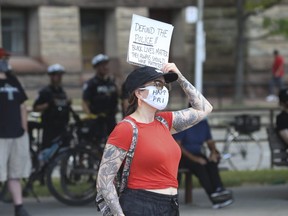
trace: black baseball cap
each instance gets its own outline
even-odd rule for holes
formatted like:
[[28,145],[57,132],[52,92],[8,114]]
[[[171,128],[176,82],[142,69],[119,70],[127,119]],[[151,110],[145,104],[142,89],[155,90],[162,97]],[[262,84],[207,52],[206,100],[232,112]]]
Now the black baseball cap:
[[164,77],[166,83],[169,83],[177,80],[178,79],[178,75],[174,72],[163,73],[162,71],[157,69],[153,67],[147,66],[143,66],[145,67],[140,67],[131,72],[127,77],[125,83],[125,87],[126,91],[130,94],[138,88],[142,86],[146,83],[150,81],[154,80],[162,76]]
[[288,101],[288,88],[287,88],[280,90],[278,95],[279,99],[280,102],[287,103]]

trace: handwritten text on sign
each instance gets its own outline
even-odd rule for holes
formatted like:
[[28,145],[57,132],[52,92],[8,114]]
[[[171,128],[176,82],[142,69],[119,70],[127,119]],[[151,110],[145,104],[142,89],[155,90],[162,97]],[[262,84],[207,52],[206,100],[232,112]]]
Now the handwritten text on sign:
[[170,43],[174,26],[155,20],[140,16],[134,14],[132,18],[132,22],[130,34],[128,52],[127,61],[132,64],[141,65],[151,66],[160,69],[162,68],[163,64],[168,62],[169,54]]

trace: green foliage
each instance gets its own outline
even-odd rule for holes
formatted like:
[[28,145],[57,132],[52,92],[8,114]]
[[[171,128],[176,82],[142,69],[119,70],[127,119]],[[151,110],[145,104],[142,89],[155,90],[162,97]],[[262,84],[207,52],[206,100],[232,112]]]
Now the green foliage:
[[266,9],[272,6],[281,2],[281,0],[246,0],[245,3],[245,9],[248,11],[261,10]]
[[276,20],[271,18],[265,17],[263,21],[263,27],[270,30],[270,34],[273,35],[284,35],[287,39],[288,37],[288,19],[278,19]]
[[[265,17],[262,24],[265,29],[269,30],[269,34],[266,36],[271,35],[284,35],[287,39],[288,37],[288,19],[274,19],[269,17]],[[282,1],[280,0],[246,0],[245,3],[245,8],[246,12],[252,12],[252,14],[254,14],[260,11],[262,11],[280,3]]]

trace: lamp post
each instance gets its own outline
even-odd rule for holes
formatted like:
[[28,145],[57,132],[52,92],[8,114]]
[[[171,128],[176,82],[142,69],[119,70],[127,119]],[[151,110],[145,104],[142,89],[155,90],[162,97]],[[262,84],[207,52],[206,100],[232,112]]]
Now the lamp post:
[[205,60],[205,36],[203,24],[203,16],[204,0],[198,0],[197,4],[198,10],[198,18],[196,24],[196,28],[195,47],[195,87],[196,87],[198,91],[202,92],[203,86],[203,63]]
[[194,67],[195,71],[194,77],[195,87],[196,87],[198,91],[202,92],[202,87],[203,83],[202,78],[203,80],[203,61],[204,63],[206,57],[205,50],[205,36],[203,24],[203,16],[204,0],[198,0],[197,5],[197,7],[191,6],[187,7],[186,10],[186,22],[192,24],[192,23],[196,23],[195,42],[195,63]]

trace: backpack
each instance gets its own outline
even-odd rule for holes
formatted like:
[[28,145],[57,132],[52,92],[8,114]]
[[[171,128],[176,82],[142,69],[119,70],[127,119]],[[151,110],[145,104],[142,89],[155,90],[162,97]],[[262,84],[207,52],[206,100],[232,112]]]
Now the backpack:
[[[129,149],[126,155],[126,156],[125,162],[122,170],[121,167],[118,172],[114,182],[118,195],[120,195],[125,189],[127,185],[129,173],[130,173],[130,166],[132,162],[133,157],[138,138],[138,129],[135,123],[129,119],[125,119],[121,121],[124,121],[129,122],[132,126],[133,130],[132,141]],[[103,196],[100,192],[97,192],[96,199],[95,198],[97,209],[97,210],[101,212],[103,216],[113,216],[113,215],[109,206],[106,202]],[[156,116],[155,119],[162,123],[164,125],[168,128],[169,128],[168,124],[166,120],[160,116]]]

